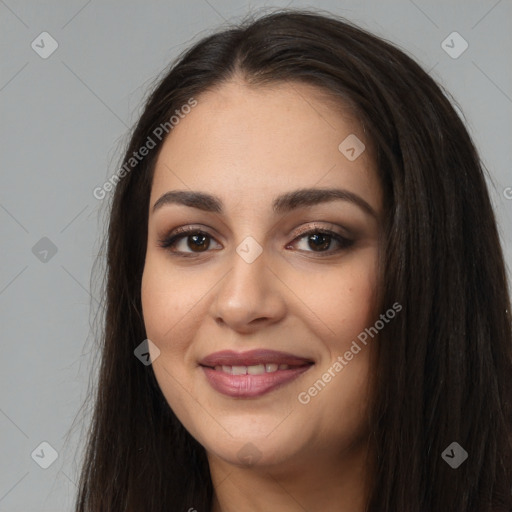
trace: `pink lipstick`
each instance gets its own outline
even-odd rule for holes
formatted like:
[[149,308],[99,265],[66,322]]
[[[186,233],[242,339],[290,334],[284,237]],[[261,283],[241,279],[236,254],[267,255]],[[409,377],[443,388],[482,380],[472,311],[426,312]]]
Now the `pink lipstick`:
[[200,361],[200,365],[210,385],[217,391],[228,396],[238,398],[246,398],[257,397],[267,393],[290,382],[306,371],[315,363],[310,359],[287,353],[261,349],[240,353],[229,351],[222,351],[211,354]]

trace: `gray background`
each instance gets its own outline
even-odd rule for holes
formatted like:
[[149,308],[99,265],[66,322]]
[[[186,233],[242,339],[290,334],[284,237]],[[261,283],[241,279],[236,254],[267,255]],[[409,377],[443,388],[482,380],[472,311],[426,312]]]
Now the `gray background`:
[[[66,437],[86,393],[95,353],[91,332],[91,267],[99,248],[107,200],[98,201],[91,192],[115,172],[129,127],[135,122],[149,85],[179,52],[204,35],[251,12],[262,12],[281,6],[321,8],[342,15],[398,45],[415,59],[452,93],[464,113],[468,126],[491,176],[490,185],[509,267],[512,260],[512,182],[510,153],[512,97],[510,58],[512,51],[512,5],[510,0],[432,1],[427,0],[286,2],[250,2],[223,0],[193,0],[189,2],[93,1],[47,2],[0,0],[0,37],[2,50],[0,84],[1,132],[1,182],[0,205],[1,240],[0,297],[2,340],[0,366],[0,512],[70,511],[76,487],[82,426]],[[469,48],[456,59],[446,54],[440,43],[455,30],[469,43]],[[46,30],[59,43],[56,51],[44,60],[30,46],[34,40],[48,52],[49,42],[41,43],[39,35]],[[44,440],[58,452],[58,458],[45,470],[35,462],[52,457],[48,448],[37,448]],[[48,245],[50,239],[58,252],[43,252]],[[36,448],[40,458],[30,456]]]

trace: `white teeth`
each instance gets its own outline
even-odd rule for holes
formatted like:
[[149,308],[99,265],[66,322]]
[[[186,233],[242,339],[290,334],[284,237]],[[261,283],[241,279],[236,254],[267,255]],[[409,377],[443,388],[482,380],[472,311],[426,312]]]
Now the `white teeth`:
[[214,369],[231,375],[243,375],[247,374],[254,375],[259,375],[265,373],[272,373],[278,370],[286,370],[290,368],[290,365],[285,364],[266,363],[268,364],[259,364],[247,366],[240,365],[236,366],[228,366],[224,365],[220,366],[215,366]]
[[247,374],[248,367],[246,366],[232,366],[232,374],[235,375],[242,375]]
[[259,365],[252,365],[247,367],[247,373],[253,375],[257,375],[265,373],[265,365],[261,364],[257,364]]

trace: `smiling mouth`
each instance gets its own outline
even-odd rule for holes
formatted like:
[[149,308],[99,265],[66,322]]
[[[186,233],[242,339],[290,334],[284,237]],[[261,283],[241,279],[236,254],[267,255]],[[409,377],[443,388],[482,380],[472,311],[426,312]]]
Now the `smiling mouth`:
[[284,370],[295,369],[313,363],[307,363],[304,365],[294,365],[271,363],[267,363],[265,364],[257,364],[248,366],[244,365],[237,365],[233,366],[225,365],[218,365],[212,368],[216,371],[221,371],[230,375],[259,375],[267,373],[274,373],[280,370]]
[[302,364],[291,365],[284,363],[262,363],[250,365],[217,365],[212,367],[200,365],[207,382],[216,392],[228,397],[240,399],[255,399],[271,392],[285,387],[313,367],[315,363],[307,362]]
[[[268,367],[270,371],[278,370],[280,365],[287,365],[291,367],[301,366],[313,362],[310,358],[302,357],[294,354],[272,350],[264,349],[256,349],[244,352],[238,352],[230,350],[221,351],[210,354],[199,361],[199,365],[212,368],[221,367],[228,367],[237,368],[258,366],[263,365],[266,372]],[[273,365],[279,365],[275,369]]]

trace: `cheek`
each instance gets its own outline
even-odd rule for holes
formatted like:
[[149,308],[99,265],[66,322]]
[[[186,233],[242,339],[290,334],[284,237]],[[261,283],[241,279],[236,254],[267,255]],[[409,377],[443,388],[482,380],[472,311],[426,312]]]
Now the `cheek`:
[[336,268],[332,268],[326,273],[312,280],[309,276],[297,289],[307,290],[305,296],[307,305],[315,315],[319,318],[326,329],[331,351],[344,349],[345,344],[350,345],[351,340],[374,321],[376,292],[378,284],[377,279],[376,250],[372,249],[359,253]]
[[177,304],[173,297],[173,290],[165,278],[158,271],[152,261],[147,259],[142,278],[141,295],[143,317],[147,335],[149,339],[160,345],[165,333],[171,326],[172,319],[177,313],[175,310]]
[[[348,262],[330,274],[321,291],[317,288],[315,293],[310,296],[311,307],[320,312],[319,316],[329,329],[329,334],[321,339],[329,356],[324,358],[317,371],[301,390],[303,399],[309,397],[310,402],[304,408],[310,413],[303,418],[303,429],[314,429],[320,422],[323,426],[326,439],[337,439],[341,446],[363,435],[366,431],[367,402],[369,385],[371,354],[377,338],[365,345],[358,341],[358,336],[375,322],[375,302],[378,279],[375,252],[369,251],[363,256]],[[339,357],[343,358],[343,363],[339,362]],[[337,361],[338,366],[333,365]]]
[[159,386],[168,403],[181,418],[188,418],[190,405],[188,397],[195,394],[192,384],[187,379],[186,365],[188,345],[186,341],[195,335],[192,331],[197,323],[194,318],[199,312],[197,306],[202,293],[200,287],[189,274],[185,280],[177,271],[170,271],[170,265],[157,255],[148,254],[142,278],[141,293],[143,316],[147,338],[157,345],[160,351],[160,356],[153,361],[152,368]]
[[173,335],[182,330],[193,321],[194,316],[198,314],[200,307],[200,300],[204,292],[198,277],[188,273],[185,278],[183,273],[172,269],[171,265],[161,256],[148,254],[146,261],[142,278],[141,295],[143,315],[147,336],[159,346],[160,350],[174,350],[179,348],[179,344],[169,343],[172,338],[183,339],[183,336],[177,337]]

